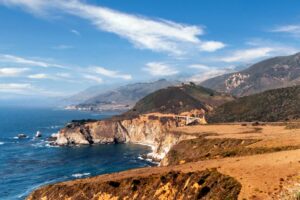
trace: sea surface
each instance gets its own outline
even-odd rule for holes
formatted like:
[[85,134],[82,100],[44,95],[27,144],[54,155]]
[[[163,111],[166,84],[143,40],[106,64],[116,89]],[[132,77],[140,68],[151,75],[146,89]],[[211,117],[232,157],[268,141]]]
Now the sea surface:
[[[139,159],[140,155],[150,152],[150,148],[146,146],[131,144],[103,145],[99,145],[75,147],[52,147],[46,142],[46,138],[52,134],[55,133],[67,123],[74,119],[103,119],[111,116],[111,113],[103,114],[96,114],[84,112],[63,110],[48,108],[40,108],[0,107],[0,199],[5,200],[24,199],[33,190],[43,185],[63,181],[120,171],[139,167],[152,166],[153,164],[147,161]],[[23,139],[17,139],[16,136],[21,133],[28,135],[30,137]],[[43,137],[35,140],[34,136],[37,131],[41,131]]]

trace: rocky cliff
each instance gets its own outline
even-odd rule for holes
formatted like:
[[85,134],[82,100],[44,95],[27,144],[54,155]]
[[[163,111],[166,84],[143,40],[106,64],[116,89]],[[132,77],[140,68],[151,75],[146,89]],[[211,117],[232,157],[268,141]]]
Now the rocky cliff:
[[98,144],[121,143],[132,142],[151,146],[153,151],[154,152],[148,155],[157,160],[162,159],[172,146],[182,140],[193,138],[193,136],[184,134],[176,134],[170,130],[178,125],[178,120],[176,120],[174,116],[164,116],[142,115],[138,117],[130,119],[112,119],[100,121],[80,122],[74,122],[69,124],[57,134],[57,138],[54,144],[59,145],[81,145]]

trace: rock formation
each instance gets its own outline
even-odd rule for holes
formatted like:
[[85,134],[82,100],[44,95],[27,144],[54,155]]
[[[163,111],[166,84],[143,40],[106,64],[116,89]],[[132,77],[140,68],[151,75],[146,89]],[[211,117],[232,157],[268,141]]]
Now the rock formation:
[[143,115],[132,119],[114,119],[91,122],[74,122],[69,124],[56,135],[57,139],[53,144],[58,145],[81,145],[98,144],[121,143],[132,142],[151,146],[153,151],[150,155],[151,157],[159,160],[162,159],[172,146],[182,140],[193,138],[193,136],[182,134],[177,134],[172,132],[171,129],[178,126],[178,120],[173,116],[166,117],[166,116]]

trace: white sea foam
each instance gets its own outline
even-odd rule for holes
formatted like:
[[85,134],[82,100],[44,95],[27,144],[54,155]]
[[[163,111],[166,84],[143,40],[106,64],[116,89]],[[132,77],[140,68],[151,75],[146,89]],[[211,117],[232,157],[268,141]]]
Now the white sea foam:
[[1,142],[0,140],[0,145],[3,145],[4,143],[5,142]]
[[77,174],[72,174],[72,177],[79,178],[85,177],[90,175],[90,173],[75,173]]

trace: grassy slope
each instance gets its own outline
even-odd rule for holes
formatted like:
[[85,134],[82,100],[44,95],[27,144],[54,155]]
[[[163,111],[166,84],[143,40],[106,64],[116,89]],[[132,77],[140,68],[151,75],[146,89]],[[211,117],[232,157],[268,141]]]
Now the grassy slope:
[[300,86],[296,86],[294,87],[284,88],[272,90],[267,91],[262,93],[244,97],[235,100],[224,104],[220,106],[211,113],[208,117],[208,122],[223,122],[246,121],[281,121],[291,119],[296,119],[300,117]]
[[191,84],[189,85],[183,85],[179,87],[170,87],[163,89],[157,91],[148,95],[142,99],[135,105],[133,109],[124,114],[129,115],[135,115],[154,112],[169,113],[179,113],[192,110],[193,109],[201,109],[208,110],[225,102],[233,100],[231,96],[224,95],[202,87]]

